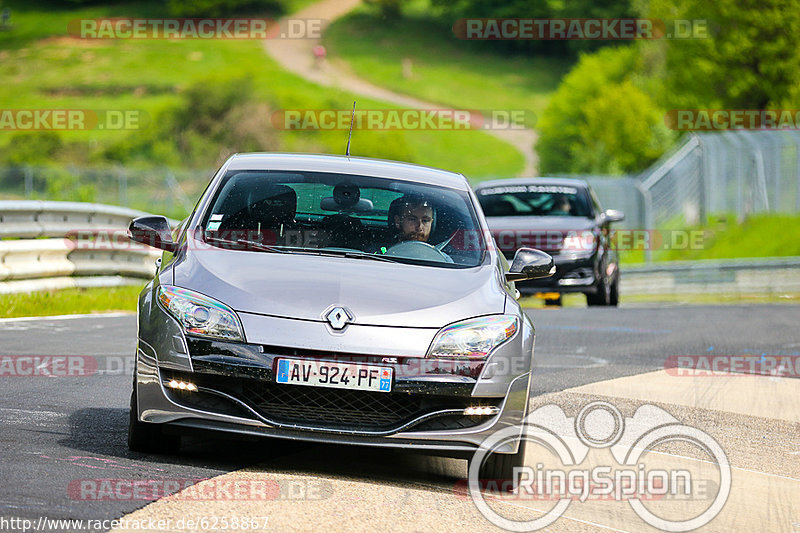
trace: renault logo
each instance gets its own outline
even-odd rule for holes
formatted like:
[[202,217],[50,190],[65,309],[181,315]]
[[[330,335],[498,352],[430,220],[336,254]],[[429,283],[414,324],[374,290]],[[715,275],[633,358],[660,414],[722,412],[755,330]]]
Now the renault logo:
[[344,308],[340,307],[334,307],[324,316],[328,321],[333,329],[338,330],[343,329],[352,318],[348,312]]

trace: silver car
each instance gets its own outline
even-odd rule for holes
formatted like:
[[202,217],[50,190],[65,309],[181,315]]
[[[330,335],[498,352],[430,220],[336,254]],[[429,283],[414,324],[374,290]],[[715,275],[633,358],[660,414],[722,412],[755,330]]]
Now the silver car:
[[[164,250],[155,278],[145,288],[139,297],[137,354],[130,412],[129,447],[140,452],[173,452],[179,448],[181,435],[195,429],[321,442],[416,449],[468,459],[487,435],[509,426],[519,426],[527,411],[534,343],[534,326],[517,303],[514,282],[553,274],[553,258],[537,250],[520,248],[510,265],[494,246],[479,203],[461,174],[403,163],[352,157],[271,153],[233,155],[215,175],[191,215],[173,231],[164,217],[141,217],[130,223],[129,237]],[[509,479],[512,467],[521,463],[525,447],[520,440],[509,442],[483,463],[482,474],[487,477]]]

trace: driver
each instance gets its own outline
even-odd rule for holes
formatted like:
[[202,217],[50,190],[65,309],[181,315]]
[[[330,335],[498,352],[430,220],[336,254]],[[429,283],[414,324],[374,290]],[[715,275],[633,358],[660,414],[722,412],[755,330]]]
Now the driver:
[[397,238],[398,242],[407,241],[415,241],[428,242],[432,228],[434,215],[433,208],[430,202],[421,196],[405,196],[400,200],[398,209],[394,216],[393,224],[397,230]]

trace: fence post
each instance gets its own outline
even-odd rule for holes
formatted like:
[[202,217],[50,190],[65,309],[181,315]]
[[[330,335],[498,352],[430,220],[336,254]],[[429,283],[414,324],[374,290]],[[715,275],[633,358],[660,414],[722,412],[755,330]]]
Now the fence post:
[[796,211],[800,213],[800,135],[793,133],[796,139],[795,144],[795,174],[797,183],[796,184]]
[[118,167],[117,170],[118,179],[119,195],[119,199],[120,205],[128,207],[127,184],[127,173],[124,167]]
[[694,137],[699,155],[699,161],[697,167],[699,176],[700,184],[698,188],[700,193],[698,218],[701,224],[705,225],[707,221],[706,216],[708,211],[707,206],[709,195],[708,189],[709,183],[709,177],[705,169],[706,159],[706,155],[702,138],[694,132],[690,133]]
[[[651,191],[643,186],[642,182],[637,180],[636,188],[642,196],[643,202],[643,214],[645,230],[650,230],[654,229],[653,208],[652,196]],[[652,262],[652,246],[645,247],[645,259],[648,263]]]
[[24,168],[24,180],[25,198],[30,199],[33,194],[33,173],[32,169],[28,164]]

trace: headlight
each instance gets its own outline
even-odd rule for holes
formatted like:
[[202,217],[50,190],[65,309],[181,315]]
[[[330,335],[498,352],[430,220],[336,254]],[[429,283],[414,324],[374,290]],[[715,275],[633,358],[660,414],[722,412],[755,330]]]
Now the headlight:
[[429,351],[428,357],[481,359],[486,357],[492,350],[505,342],[514,335],[518,327],[518,320],[516,316],[510,315],[497,315],[471,319],[445,327],[436,336]]
[[158,290],[158,298],[166,310],[180,322],[187,333],[236,341],[244,341],[244,336],[238,319],[232,309],[218,301],[196,292],[183,288],[161,285]]
[[570,232],[564,239],[562,245],[562,253],[566,252],[578,254],[589,254],[594,251],[595,241],[595,236],[589,231],[585,231],[580,233]]

